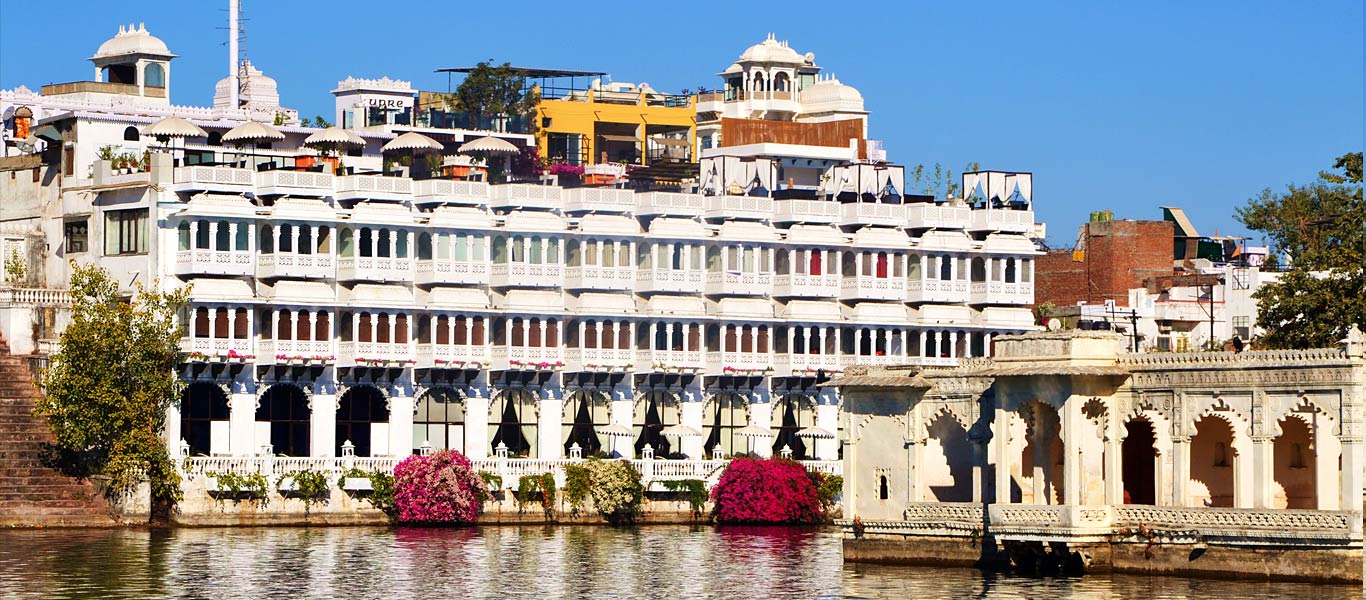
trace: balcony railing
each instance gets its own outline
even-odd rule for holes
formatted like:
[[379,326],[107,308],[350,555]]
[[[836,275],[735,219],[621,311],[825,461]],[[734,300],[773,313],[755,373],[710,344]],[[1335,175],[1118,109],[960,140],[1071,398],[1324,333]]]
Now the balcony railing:
[[305,340],[262,340],[257,343],[259,354],[255,362],[259,364],[273,364],[282,361],[276,357],[282,355],[288,360],[293,357],[302,357],[311,361],[321,358],[324,362],[330,359],[335,360],[336,352],[330,340],[309,341]]
[[767,220],[773,218],[774,208],[774,201],[768,197],[734,196],[730,195],[706,196],[706,211],[704,216],[709,219],[732,219]]
[[742,374],[761,375],[772,374],[775,367],[775,355],[771,353],[747,352],[722,352],[706,352],[706,373],[713,375]]
[[556,210],[563,208],[562,188],[555,186],[531,184],[506,184],[490,186],[490,205],[501,208],[534,208]]
[[727,272],[723,273],[707,272],[705,292],[710,295],[751,295],[764,296],[769,295],[773,292],[774,275],[770,273],[745,273]]
[[483,368],[486,364],[491,362],[492,355],[491,348],[485,345],[465,345],[428,343],[418,345],[416,353],[417,367],[422,368],[463,368],[468,369]]
[[993,209],[991,210],[971,210],[970,229],[978,231],[995,231],[1015,233],[1032,233],[1034,225],[1034,211],[1009,210],[1005,209]]
[[924,281],[908,280],[906,286],[906,301],[914,303],[925,302],[965,302],[969,300],[969,282],[963,281],[924,280]]
[[547,369],[551,370],[563,368],[564,352],[561,347],[545,347],[503,346],[493,346],[491,356],[492,368],[501,370],[512,369]]
[[252,355],[252,340],[248,338],[216,338],[186,337],[181,339],[181,348],[183,352],[189,353],[193,352],[203,354],[210,357],[218,356],[225,357],[232,353],[242,356]]
[[641,216],[672,216],[699,217],[703,215],[707,208],[706,198],[699,194],[689,193],[653,191],[636,194],[636,201],[635,214]]
[[485,182],[461,181],[437,179],[414,181],[413,188],[414,201],[418,203],[444,203],[468,205],[483,205],[489,202],[489,185]]
[[635,193],[630,190],[623,189],[582,187],[564,190],[564,210],[572,212],[595,212],[628,213],[635,210]]
[[580,266],[578,267],[566,267],[564,271],[565,275],[564,288],[569,289],[616,290],[633,290],[635,281],[635,269],[630,267]]
[[700,371],[706,368],[705,353],[700,350],[639,350],[635,371],[640,372],[650,371],[661,372],[693,372]]
[[411,201],[413,196],[413,179],[406,177],[391,177],[375,175],[350,175],[336,178],[336,189],[335,196],[338,200],[369,199],[401,201]]
[[635,292],[640,293],[673,293],[696,294],[700,293],[704,290],[706,273],[702,271],[687,271],[656,268],[654,269],[641,269],[636,272],[636,281]]
[[318,279],[334,279],[336,275],[336,258],[331,254],[304,254],[275,253],[257,255],[256,276],[260,278],[276,278],[280,277]]
[[490,285],[500,287],[558,288],[563,286],[564,278],[564,269],[563,265],[553,264],[501,263],[490,266]]
[[774,276],[774,295],[784,297],[817,298],[836,298],[840,293],[840,276],[832,274],[815,275],[803,274],[782,274]]
[[977,282],[973,282],[970,287],[971,303],[976,304],[992,304],[1033,305],[1033,284],[1027,283]]
[[830,354],[814,354],[792,353],[778,355],[778,364],[775,372],[775,376],[786,376],[790,374],[799,374],[813,373],[818,370],[831,371],[841,371],[847,366],[852,363],[851,358],[844,355]]
[[891,354],[873,355],[863,355],[859,354],[849,355],[845,355],[848,364],[853,365],[876,366],[895,366],[911,364],[919,364],[920,358],[906,356],[903,352],[895,351]]
[[633,367],[635,350],[630,349],[574,348],[569,348],[564,351],[566,369],[573,371],[592,371],[625,369],[629,366]]
[[841,205],[836,202],[824,200],[799,199],[774,200],[774,222],[787,223],[835,223],[840,221]]
[[420,285],[435,284],[478,285],[487,285],[490,281],[491,264],[483,261],[434,260],[417,260],[414,273],[415,282]]
[[842,278],[840,286],[840,300],[858,300],[905,301],[906,295],[906,280],[900,277],[888,278],[882,278],[862,276]]
[[191,249],[176,252],[176,275],[214,275],[251,276],[254,272],[252,261],[253,255],[251,251],[241,250],[233,250],[223,251],[203,249]]
[[338,349],[337,362],[338,366],[358,366],[360,358],[368,362],[376,362],[390,366],[398,366],[405,367],[411,365],[410,361],[415,361],[415,354],[413,346],[408,343],[378,342],[344,342],[337,343]]
[[907,225],[911,228],[926,228],[959,229],[967,227],[970,222],[970,208],[966,206],[950,206],[922,203],[906,205]]
[[226,167],[193,166],[175,168],[174,177],[174,190],[180,192],[205,191],[216,191],[234,193],[240,193],[253,191],[254,182],[253,171],[245,169]]
[[338,259],[337,278],[344,281],[408,282],[413,281],[414,271],[413,260],[409,258],[379,257],[343,257]]
[[322,197],[332,195],[334,191],[334,175],[328,173],[284,170],[262,171],[256,174],[257,193],[261,195],[282,195]]
[[840,204],[840,224],[848,226],[867,226],[872,225],[893,227],[904,226],[906,222],[906,206],[899,204],[890,204],[863,202]]

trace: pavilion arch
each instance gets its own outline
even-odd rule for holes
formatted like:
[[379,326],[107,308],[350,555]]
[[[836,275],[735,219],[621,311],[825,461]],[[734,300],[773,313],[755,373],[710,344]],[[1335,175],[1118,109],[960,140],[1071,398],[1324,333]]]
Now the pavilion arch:
[[639,457],[645,445],[649,444],[656,457],[678,456],[682,453],[682,440],[677,437],[673,437],[661,434],[665,428],[681,423],[681,404],[677,394],[664,391],[647,391],[637,394],[633,407],[633,450]]
[[922,489],[931,493],[934,498],[922,498],[942,502],[971,502],[973,493],[973,445],[969,438],[966,422],[947,405],[942,405],[925,421],[926,445],[921,466],[924,483]]
[[372,456],[388,454],[396,454],[405,455],[409,453],[409,449],[390,449],[389,445],[387,424],[389,420],[388,399],[386,393],[379,388],[371,385],[356,385],[347,390],[338,400],[338,406],[336,418],[336,441],[338,445],[337,454],[341,455],[341,445],[348,441],[353,444],[355,456]]
[[814,426],[816,398],[806,393],[788,393],[774,399],[770,427],[775,433],[772,446],[772,456],[781,456],[784,448],[791,450],[793,460],[809,460],[813,458],[815,446],[813,438],[803,438],[796,434],[803,429]]
[[[221,450],[227,450],[227,425],[230,413],[227,394],[217,384],[206,382],[194,382],[185,387],[180,396],[181,439],[189,445],[190,454],[194,456],[216,454],[214,450],[216,446]],[[214,429],[220,429],[221,440],[215,440]]]
[[1122,502],[1126,504],[1157,505],[1160,491],[1160,457],[1159,426],[1146,415],[1140,414],[1125,420],[1119,432],[1122,438],[1120,455],[1121,461]]
[[1063,497],[1064,466],[1061,460],[1064,456],[1061,416],[1056,406],[1043,401],[1033,400],[1020,404],[1016,411],[1025,424],[1024,441],[1017,463],[1020,469],[1017,479],[1020,485],[1022,502],[1026,504],[1060,504]]
[[426,390],[417,398],[413,423],[414,434],[412,440],[420,446],[425,441],[435,450],[455,450],[465,454],[464,435],[467,396],[462,389],[450,386],[436,386]]
[[1341,506],[1339,485],[1340,473],[1341,445],[1335,431],[1337,422],[1317,406],[1306,400],[1283,414],[1276,422],[1279,430],[1273,442],[1273,508],[1336,510]]
[[707,455],[715,457],[723,454],[728,457],[751,452],[749,440],[736,432],[748,425],[749,399],[745,394],[734,392],[710,393],[704,405],[703,417],[704,451]]
[[489,429],[490,454],[496,454],[499,444],[505,445],[509,456],[531,457],[537,444],[537,433],[538,399],[536,393],[524,388],[500,389],[491,399],[488,425]]
[[310,456],[311,409],[308,395],[301,386],[285,383],[277,383],[264,390],[260,397],[255,415],[256,429],[254,450],[267,443],[271,445],[275,454],[290,456]]
[[1219,507],[1232,507],[1246,502],[1237,489],[1252,472],[1247,466],[1252,461],[1251,442],[1246,433],[1246,422],[1239,419],[1239,415],[1230,411],[1208,409],[1196,417],[1187,431],[1191,432],[1188,500],[1194,507],[1205,503]]
[[564,456],[570,456],[572,446],[577,443],[582,456],[587,457],[604,454],[604,448],[610,448],[610,440],[606,435],[599,433],[599,429],[610,424],[610,396],[604,391],[593,389],[579,389],[569,393],[563,407],[564,412],[561,419],[564,443],[563,448]]

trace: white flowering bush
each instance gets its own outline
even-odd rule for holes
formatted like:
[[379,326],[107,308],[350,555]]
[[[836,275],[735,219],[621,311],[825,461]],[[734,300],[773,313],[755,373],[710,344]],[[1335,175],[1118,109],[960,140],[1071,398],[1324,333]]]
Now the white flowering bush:
[[626,461],[590,459],[583,463],[589,474],[589,487],[594,506],[606,521],[614,525],[626,525],[634,523],[641,514],[644,492],[641,473]]

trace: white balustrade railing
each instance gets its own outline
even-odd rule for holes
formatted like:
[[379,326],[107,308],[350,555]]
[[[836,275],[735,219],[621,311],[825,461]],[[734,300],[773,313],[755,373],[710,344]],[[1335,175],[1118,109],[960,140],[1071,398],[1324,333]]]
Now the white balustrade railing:
[[407,177],[393,177],[374,175],[349,175],[336,178],[336,194],[338,198],[367,198],[402,199],[412,195],[414,181]]
[[292,193],[306,195],[324,195],[332,193],[334,189],[334,175],[329,173],[285,170],[271,170],[257,173],[256,182],[262,194],[275,194]]
[[642,215],[701,216],[707,207],[705,197],[699,194],[691,193],[653,191],[636,194],[635,214]]
[[631,349],[571,348],[564,349],[564,359],[568,369],[589,371],[623,369],[634,366],[635,351]]
[[413,193],[415,201],[420,203],[427,202],[449,202],[463,204],[483,205],[489,201],[489,184],[485,182],[447,180],[441,179],[430,179],[413,182]]
[[1007,283],[995,281],[991,282],[971,282],[970,287],[971,302],[975,304],[1012,304],[1027,305],[1033,303],[1033,292],[1034,288],[1032,283]]
[[775,363],[775,355],[771,353],[747,352],[706,352],[707,364],[706,370],[710,374],[718,375],[729,374],[764,375],[773,371]]
[[971,210],[970,228],[974,230],[985,231],[998,231],[1016,233],[1028,233],[1033,230],[1034,222],[1034,211],[1027,211],[1003,209],[980,210]]
[[430,284],[437,283],[452,284],[485,285],[489,283],[491,268],[490,264],[484,261],[460,261],[448,259],[424,259],[416,261],[414,278],[418,284]]
[[840,284],[840,294],[842,299],[867,300],[881,300],[904,301],[906,297],[907,280],[900,277],[883,278],[867,276],[843,277]]
[[644,371],[647,367],[651,370],[658,372],[688,372],[701,370],[706,368],[704,352],[700,350],[640,350],[636,371]]
[[965,281],[925,280],[909,279],[906,284],[906,301],[911,302],[965,302],[969,300],[969,294],[970,284]]
[[775,208],[773,198],[765,197],[722,195],[706,197],[706,217],[713,218],[771,219]]
[[952,206],[921,203],[917,204],[906,205],[906,222],[910,228],[938,228],[959,229],[967,227],[970,221],[970,208],[966,206]]
[[565,201],[564,210],[579,212],[586,211],[623,213],[632,212],[635,208],[635,193],[631,190],[623,189],[582,187],[567,189],[564,193]]
[[562,188],[556,186],[532,184],[506,184],[490,186],[490,204],[495,206],[551,209],[552,210],[561,209],[563,205]]
[[564,366],[564,350],[560,347],[494,346],[492,352],[492,361],[494,369],[518,369],[557,370]]
[[331,253],[317,254],[304,254],[278,253],[259,254],[256,259],[256,269],[257,277],[268,278],[282,277],[320,279],[332,279],[336,277],[336,259]]
[[774,280],[774,273],[708,272],[706,276],[706,293],[710,294],[731,295],[768,295],[772,293]]
[[72,298],[67,290],[57,289],[25,288],[16,288],[0,287],[0,306],[42,306],[63,307],[72,305]]
[[295,360],[306,361],[310,364],[325,364],[336,360],[336,354],[331,341],[319,340],[259,340],[257,344],[259,355],[255,361],[259,364],[265,364],[287,362]]
[[800,374],[813,373],[818,370],[831,371],[842,371],[844,367],[852,363],[852,358],[846,355],[830,354],[814,354],[792,353],[777,355],[777,365],[775,375],[780,376],[785,376],[789,374]]
[[839,219],[841,212],[841,205],[837,202],[826,200],[802,199],[783,199],[774,201],[774,222],[826,223],[834,223]]
[[355,281],[408,282],[413,280],[414,262],[411,258],[381,257],[343,257],[338,259],[337,275],[338,279]]
[[481,368],[491,361],[492,352],[490,346],[480,345],[431,344],[420,344],[417,349],[417,366],[424,367],[463,368],[470,369]]
[[248,338],[242,338],[232,339],[228,338],[186,337],[181,339],[181,350],[186,353],[196,353],[211,357],[228,357],[230,354],[244,359],[253,355],[252,348],[252,340]]
[[840,276],[833,274],[812,275],[811,274],[779,274],[774,276],[774,294],[779,296],[802,297],[814,297],[833,298],[840,294],[841,285]]
[[252,276],[255,270],[254,261],[254,253],[246,250],[217,250],[195,248],[176,252],[176,274],[181,275],[189,275],[208,274],[219,275]]
[[376,363],[385,366],[407,366],[416,362],[414,347],[408,343],[376,342],[338,342],[338,364],[344,366],[354,366],[359,365],[362,358],[367,364]]
[[564,280],[564,266],[557,264],[501,263],[491,265],[490,272],[490,284],[499,287],[562,287]]
[[236,187],[249,188],[254,185],[253,171],[247,169],[227,167],[199,166],[187,166],[174,169],[174,183],[179,187],[187,189],[203,189],[232,188]]
[[704,290],[706,272],[694,270],[676,270],[660,268],[642,269],[636,272],[636,292],[647,292],[700,293]]
[[575,267],[565,267],[565,275],[564,284],[567,289],[619,290],[633,290],[635,281],[635,270],[633,266],[618,266],[614,267],[600,266],[579,266]]
[[906,205],[859,202],[857,203],[840,204],[840,224],[845,225],[869,225],[904,226],[906,222]]

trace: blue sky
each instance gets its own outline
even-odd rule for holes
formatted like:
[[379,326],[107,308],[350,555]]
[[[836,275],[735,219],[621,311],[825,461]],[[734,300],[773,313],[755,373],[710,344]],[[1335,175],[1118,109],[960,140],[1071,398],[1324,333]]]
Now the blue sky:
[[[446,79],[432,70],[491,58],[520,65],[606,71],[617,81],[647,82],[664,92],[720,84],[715,74],[771,31],[845,82],[860,89],[872,114],[870,137],[884,140],[892,161],[906,165],[942,163],[956,172],[972,160],[992,169],[1034,171],[1036,211],[1050,227],[1050,244],[1066,246],[1090,211],[1111,208],[1119,218],[1161,218],[1160,205],[1184,206],[1202,233],[1241,233],[1232,211],[1263,188],[1310,181],[1338,155],[1363,148],[1363,9],[1360,0],[1300,2],[800,2],[516,2],[503,14],[498,4],[332,1],[328,3],[245,0],[248,23],[247,50],[252,61],[278,81],[284,104],[308,114],[332,115],[330,90],[345,76],[410,78],[418,88],[445,89]],[[214,82],[226,73],[226,1],[66,2],[68,16],[60,26],[15,17],[16,0],[0,2],[0,88],[88,79],[93,69],[85,59],[123,23],[143,22],[179,56],[172,68],[173,100],[179,104],[209,104]]]

